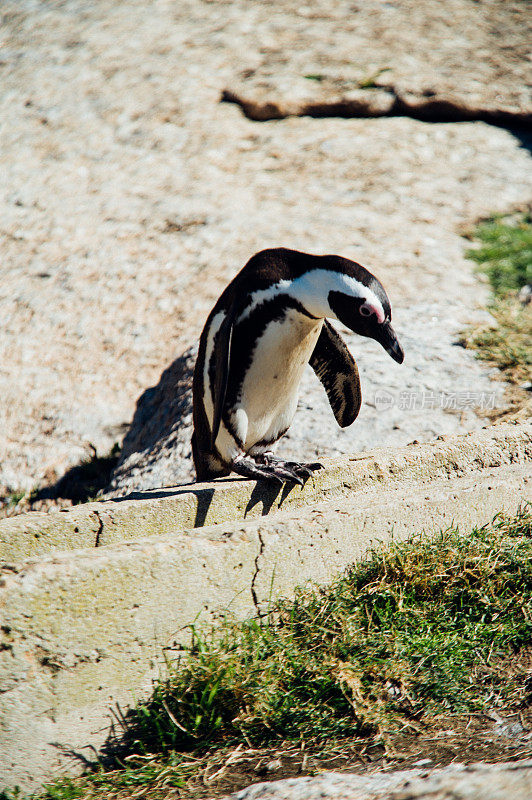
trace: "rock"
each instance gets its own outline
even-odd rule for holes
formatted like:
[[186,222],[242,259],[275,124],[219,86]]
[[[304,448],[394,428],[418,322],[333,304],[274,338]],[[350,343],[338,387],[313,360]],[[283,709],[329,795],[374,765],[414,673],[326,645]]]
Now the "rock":
[[248,118],[257,121],[281,119],[291,116],[362,118],[389,116],[407,116],[417,119],[435,122],[458,122],[475,120],[504,125],[516,125],[528,123],[532,110],[532,105],[514,110],[502,110],[496,105],[477,105],[456,97],[455,93],[432,96],[431,90],[424,90],[419,94],[410,92],[402,93],[393,86],[383,89],[356,90],[343,92],[332,90],[329,94],[307,99],[295,99],[278,94],[273,89],[269,92],[262,86],[256,92],[245,85],[223,90],[221,100],[239,105]]
[[528,305],[532,300],[532,284],[527,284],[521,288],[518,294],[518,298],[522,305]]
[[[364,263],[386,284],[395,310],[455,302],[465,325],[469,311],[485,301],[486,293],[464,258],[463,225],[529,200],[532,166],[525,129],[512,132],[481,123],[430,124],[407,118],[323,119],[297,117],[264,124],[250,121],[233,105],[218,102],[224,89],[240,89],[254,99],[261,90],[270,101],[372,103],[371,114],[389,112],[395,100],[389,86],[406,101],[430,92],[478,107],[512,113],[529,108],[522,49],[529,44],[523,3],[415,0],[376,1],[324,0],[303,6],[279,0],[272,15],[271,4],[233,0],[221,3],[72,0],[67,4],[4,0],[2,7],[0,198],[0,483],[9,491],[42,486],[52,472],[57,478],[93,451],[104,456],[122,436],[146,387],[156,385],[163,370],[197,339],[209,310],[225,284],[255,251],[278,244],[317,253],[336,252]],[[448,389],[460,350],[448,347],[439,366],[439,387]],[[365,373],[365,394],[379,388]],[[469,377],[472,388],[480,374],[475,365]],[[409,436],[418,437],[413,415]],[[364,416],[355,428],[362,434]]]
[[529,800],[532,795],[532,759],[491,765],[480,763],[468,766],[453,764],[442,769],[416,769],[368,775],[326,773],[313,777],[308,777],[256,784],[221,799],[226,800],[509,800]]
[[[324,8],[307,13],[299,8],[294,26],[299,35],[294,36],[292,29],[279,31],[276,47],[265,54],[260,61],[225,89],[221,99],[238,103],[249,118],[256,120],[278,119],[294,115],[355,117],[404,116],[434,121],[482,120],[506,125],[530,122],[532,99],[526,87],[527,55],[530,29],[525,7],[501,2],[469,4],[454,0],[452,7],[430,5],[430,18],[419,12],[419,3],[407,1],[381,4],[372,2],[351,6],[350,13],[324,13]],[[321,51],[323,42],[335,42],[325,57]],[[291,55],[283,57],[287,48]]]

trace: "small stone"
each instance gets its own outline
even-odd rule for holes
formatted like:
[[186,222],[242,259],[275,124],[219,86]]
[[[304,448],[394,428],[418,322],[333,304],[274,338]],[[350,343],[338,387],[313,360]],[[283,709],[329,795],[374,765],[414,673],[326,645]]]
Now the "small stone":
[[520,302],[524,305],[529,304],[532,300],[532,284],[527,284],[521,288],[518,294],[518,298]]
[[283,765],[281,760],[282,759],[278,758],[267,763],[264,768],[267,772],[275,772],[281,769]]

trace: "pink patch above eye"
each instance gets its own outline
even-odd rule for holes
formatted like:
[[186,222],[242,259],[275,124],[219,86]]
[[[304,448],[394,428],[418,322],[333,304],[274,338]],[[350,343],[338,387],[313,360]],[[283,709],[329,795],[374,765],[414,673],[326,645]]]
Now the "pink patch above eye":
[[360,313],[364,316],[368,317],[375,313],[378,322],[380,323],[384,322],[384,314],[381,308],[380,308],[368,301],[367,301],[361,305],[360,309]]

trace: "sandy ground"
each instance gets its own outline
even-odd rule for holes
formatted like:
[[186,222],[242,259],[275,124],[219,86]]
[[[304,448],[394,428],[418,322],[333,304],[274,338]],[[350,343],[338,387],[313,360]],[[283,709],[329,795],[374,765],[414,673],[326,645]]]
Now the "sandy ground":
[[[237,106],[219,102],[223,90],[250,80],[285,91],[287,83],[322,92],[324,87],[304,74],[328,72],[342,81],[360,79],[386,67],[385,78],[420,91],[461,86],[462,96],[521,110],[528,101],[523,53],[525,3],[452,1],[443,5],[434,2],[275,4],[256,2],[146,2],[6,0],[2,5],[0,128],[0,486],[9,491],[52,481],[90,452],[90,443],[102,454],[123,437],[143,389],[158,382],[160,372],[196,338],[219,291],[252,254],[263,247],[282,245],[313,252],[337,252],[363,263],[381,278],[391,298],[399,332],[414,354],[408,380],[373,359],[373,350],[362,356],[367,399],[374,403],[376,390],[423,391],[424,387],[458,388],[479,391],[498,390],[488,371],[454,343],[457,332],[486,301],[487,289],[473,276],[460,231],[480,216],[529,200],[532,162],[521,134],[479,122],[431,124],[409,119],[290,119],[261,123],[248,120]],[[407,439],[442,432],[429,407],[420,421],[408,416],[403,433]],[[379,445],[398,422],[393,414],[381,415],[370,438]],[[453,417],[453,430],[481,424],[470,408]]]

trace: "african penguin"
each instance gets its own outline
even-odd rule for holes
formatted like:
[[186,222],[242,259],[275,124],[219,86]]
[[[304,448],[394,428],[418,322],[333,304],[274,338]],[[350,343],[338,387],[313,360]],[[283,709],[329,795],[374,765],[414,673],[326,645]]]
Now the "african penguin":
[[317,256],[282,248],[264,250],[253,256],[223,292],[210,314],[201,335],[193,382],[193,455],[198,481],[208,480],[234,472],[246,477],[302,483],[320,464],[303,464],[276,459],[270,449],[289,428],[297,407],[300,381],[306,364],[310,364],[324,387],[337,422],[342,428],[350,425],[357,417],[361,404],[360,382],[356,364],[342,339],[326,318],[336,319],[358,334],[376,339],[395,361],[402,363],[404,355],[391,324],[390,302],[382,285],[367,269],[357,263],[336,255]]

